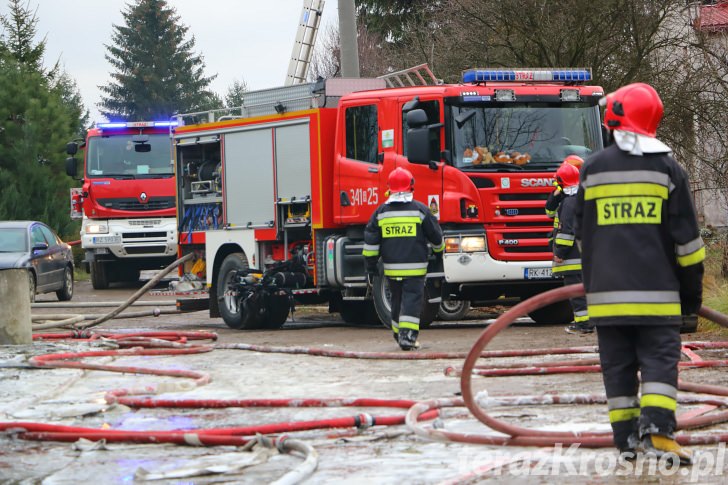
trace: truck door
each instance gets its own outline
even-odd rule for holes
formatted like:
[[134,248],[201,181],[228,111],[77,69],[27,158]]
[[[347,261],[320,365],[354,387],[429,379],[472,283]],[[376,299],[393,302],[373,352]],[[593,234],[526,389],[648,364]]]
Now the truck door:
[[365,224],[379,204],[385,200],[382,188],[380,156],[378,102],[359,101],[355,104],[349,104],[342,107],[343,114],[338,121],[341,135],[337,140],[336,164],[338,187],[335,203],[335,212],[337,222],[344,224]]
[[[435,170],[426,165],[408,163],[406,148],[406,134],[409,127],[406,118],[406,111],[403,109],[411,98],[401,98],[399,103],[401,118],[402,135],[399,141],[401,148],[398,152],[404,155],[399,160],[397,165],[405,168],[411,172],[415,179],[415,198],[428,206],[439,221],[443,199],[443,170],[440,155],[443,148],[442,141],[442,128],[433,129],[429,132],[431,160],[438,162],[438,168]],[[424,110],[428,117],[428,124],[436,124],[442,122],[442,104],[439,99],[432,100],[420,100],[414,108]]]

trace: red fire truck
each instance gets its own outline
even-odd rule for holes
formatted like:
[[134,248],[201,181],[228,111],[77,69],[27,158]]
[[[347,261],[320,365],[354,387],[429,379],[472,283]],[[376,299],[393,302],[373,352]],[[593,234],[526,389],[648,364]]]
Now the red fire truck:
[[[221,316],[230,328],[280,327],[284,323],[294,302],[326,302],[348,322],[389,321],[388,287],[381,276],[368,286],[362,254],[364,227],[376,207],[387,199],[387,177],[395,167],[406,167],[416,177],[415,197],[430,207],[444,230],[446,249],[441,261],[433,258],[427,277],[427,296],[421,319],[425,324],[435,318],[440,301],[483,301],[509,297],[525,298],[561,284],[551,273],[551,253],[547,244],[553,222],[545,216],[544,203],[552,188],[554,171],[569,153],[585,157],[603,145],[598,102],[604,89],[588,85],[592,75],[588,69],[475,69],[464,72],[462,84],[386,88],[383,79],[336,79],[247,93],[240,109],[180,116],[173,135],[176,160],[181,254],[196,253],[183,271],[188,278],[199,278],[209,288],[211,316]],[[565,322],[573,318],[567,302],[538,310],[530,315],[536,322]]]
[[[71,189],[71,217],[82,219],[81,244],[85,251],[85,261],[94,289],[106,289],[112,281],[137,281],[141,270],[162,268],[175,260],[177,252],[177,240],[174,173],[170,144],[170,128],[174,121],[154,122],[119,122],[101,123],[88,131],[86,139],[81,141],[80,148],[84,148],[84,171],[81,179],[82,187]],[[75,178],[78,170],[75,155],[79,149],[79,141],[72,141],[67,146],[68,157],[66,164],[67,174]]]

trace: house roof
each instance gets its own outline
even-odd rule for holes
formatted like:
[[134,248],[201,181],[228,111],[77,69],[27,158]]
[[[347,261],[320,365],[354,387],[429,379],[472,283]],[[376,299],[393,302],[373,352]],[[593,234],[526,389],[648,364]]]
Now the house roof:
[[728,1],[722,1],[714,5],[705,5],[700,7],[699,17],[696,22],[696,27],[698,30],[709,31],[719,31],[728,30]]

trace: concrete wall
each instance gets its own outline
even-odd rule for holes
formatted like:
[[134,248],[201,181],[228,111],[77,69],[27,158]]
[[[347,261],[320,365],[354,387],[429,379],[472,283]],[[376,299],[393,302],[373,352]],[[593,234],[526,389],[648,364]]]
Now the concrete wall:
[[28,274],[26,269],[9,269],[0,271],[0,345],[32,344],[32,331]]

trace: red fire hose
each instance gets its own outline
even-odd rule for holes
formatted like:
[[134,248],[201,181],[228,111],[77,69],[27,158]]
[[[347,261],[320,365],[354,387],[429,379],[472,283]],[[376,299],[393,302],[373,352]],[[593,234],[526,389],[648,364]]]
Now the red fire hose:
[[[435,439],[494,445],[545,446],[579,444],[588,447],[606,447],[612,445],[611,432],[593,432],[536,430],[515,425],[496,419],[486,412],[476,401],[472,388],[472,378],[476,364],[488,343],[502,330],[511,324],[518,318],[544,306],[584,294],[583,284],[568,286],[543,293],[518,304],[495,320],[481,335],[471,349],[462,368],[461,377],[462,399],[431,400],[414,406],[407,415],[407,424],[419,435]],[[492,429],[505,435],[483,435],[455,433],[437,429],[424,429],[416,422],[421,413],[445,407],[466,406],[479,421]],[[598,371],[598,366],[588,365],[569,368],[543,366],[539,367],[502,369],[502,373],[511,375],[550,372],[571,372]],[[699,416],[678,420],[678,428],[685,429],[728,421],[728,410],[711,416]],[[685,433],[678,436],[677,440],[684,444],[702,444],[728,441],[728,433],[689,434]],[[728,388],[680,382],[680,389],[711,394],[713,390],[719,395],[728,395]],[[698,314],[728,328],[728,317],[716,311],[703,307]],[[542,397],[551,404],[576,402],[574,396],[550,395]],[[695,361],[687,364],[693,366],[726,365],[726,361]],[[725,401],[714,398],[713,402],[726,406]],[[539,404],[523,399],[520,404]],[[700,344],[695,344],[694,348],[699,348]]]

